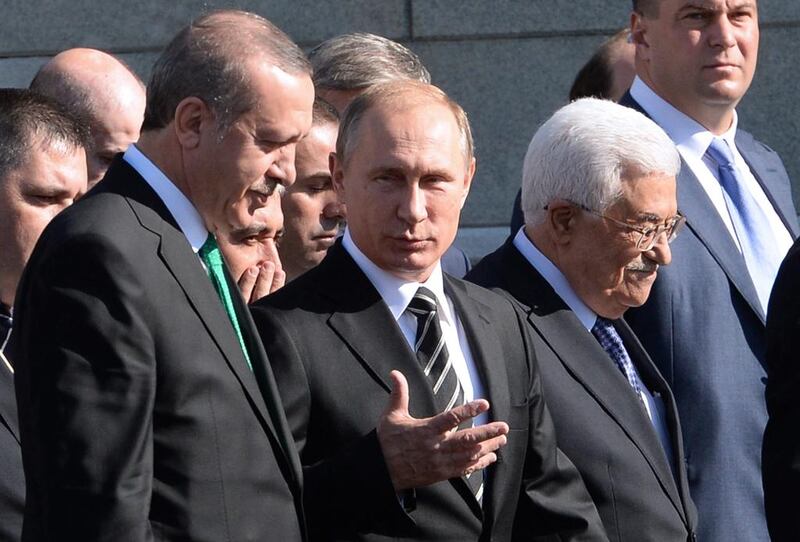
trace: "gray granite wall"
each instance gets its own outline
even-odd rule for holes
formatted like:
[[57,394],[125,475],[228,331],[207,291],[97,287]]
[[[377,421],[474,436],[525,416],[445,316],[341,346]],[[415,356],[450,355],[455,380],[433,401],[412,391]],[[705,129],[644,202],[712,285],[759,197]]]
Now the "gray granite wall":
[[[223,7],[237,7],[260,13],[276,23],[303,46],[310,47],[328,37],[351,31],[370,31],[403,42],[421,55],[437,83],[465,107],[472,121],[477,145],[478,168],[472,192],[463,213],[459,244],[474,258],[498,245],[506,235],[512,200],[519,185],[521,163],[527,144],[537,126],[566,101],[566,95],[575,73],[603,39],[628,22],[629,0],[241,0],[235,1],[201,0],[3,0],[0,9],[0,86],[26,86],[42,62],[62,49],[85,45],[118,54],[146,78],[154,58],[179,27],[205,10]],[[761,0],[760,7],[762,34],[759,67],[754,85],[740,107],[741,124],[780,153],[794,182],[796,201],[800,201],[800,107],[794,102],[794,74],[800,54],[800,3],[796,0]]]

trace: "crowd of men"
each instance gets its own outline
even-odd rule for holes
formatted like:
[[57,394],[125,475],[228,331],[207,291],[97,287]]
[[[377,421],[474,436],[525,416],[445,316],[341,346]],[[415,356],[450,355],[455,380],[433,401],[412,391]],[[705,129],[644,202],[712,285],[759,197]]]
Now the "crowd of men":
[[263,16],[227,9],[202,15],[181,30],[158,57],[147,85],[116,57],[89,48],[63,51],[42,67],[28,88],[0,91],[0,541],[483,541],[550,540],[640,542],[797,541],[800,533],[796,496],[800,486],[800,367],[795,363],[800,324],[800,231],[787,173],[776,153],[739,127],[736,109],[755,73],[759,36],[756,0],[634,0],[630,27],[605,43],[577,76],[569,101],[536,130],[528,146],[508,240],[473,266],[453,242],[477,166],[470,123],[462,107],[431,82],[431,75],[413,51],[383,37],[358,32],[329,39],[306,53]]

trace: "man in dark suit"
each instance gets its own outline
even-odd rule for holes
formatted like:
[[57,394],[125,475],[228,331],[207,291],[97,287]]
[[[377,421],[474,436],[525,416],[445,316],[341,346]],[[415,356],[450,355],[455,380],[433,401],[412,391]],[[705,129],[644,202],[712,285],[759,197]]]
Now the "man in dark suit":
[[[431,83],[431,76],[419,57],[412,51],[401,44],[378,35],[360,32],[336,36],[322,42],[309,52],[309,58],[313,67],[315,88],[318,95],[333,106],[341,116],[350,102],[357,96],[375,84],[396,80],[409,79],[427,83]],[[465,253],[454,245],[448,248],[442,256],[442,265],[445,272],[461,279],[470,268],[470,262]]]
[[761,473],[761,444],[767,417],[765,398],[765,320],[768,298],[780,262],[799,232],[787,174],[777,154],[739,128],[735,108],[751,84],[756,65],[759,37],[757,3],[708,0],[701,3],[678,0],[634,0],[632,36],[637,48],[637,78],[621,103],[643,111],[666,131],[677,147],[683,163],[678,181],[678,209],[687,219],[687,232],[673,243],[674,263],[658,276],[647,304],[626,314],[626,318],[672,388],[681,415],[690,490],[698,511],[698,539],[703,540],[742,540],[762,542],[769,540],[765,519]]
[[219,254],[214,235],[247,226],[280,185],[292,181],[295,143],[310,129],[313,88],[306,58],[287,36],[260,16],[224,10],[196,19],[173,39],[154,65],[141,140],[115,159],[104,181],[46,228],[23,276],[8,355],[17,364],[16,380],[23,458],[28,483],[23,540],[147,541],[152,540],[302,540],[304,534],[299,465],[269,366],[245,306]]
[[[684,220],[676,214],[675,179],[681,161],[667,134],[639,113],[607,101],[583,98],[557,111],[539,130],[530,143],[523,167],[523,199],[527,223],[499,249],[476,265],[466,279],[502,292],[521,306],[534,333],[533,345],[558,439],[558,445],[576,465],[594,501],[611,540],[636,542],[685,542],[693,539],[695,518],[688,490],[678,418],[672,392],[622,317],[627,308],[644,303],[659,267],[670,263],[669,243]],[[608,350],[604,333],[616,338],[616,350]]]
[[375,86],[350,104],[339,132],[333,182],[349,211],[346,233],[319,266],[253,306],[254,319],[269,354],[304,467],[306,504],[312,536],[320,540],[398,540],[505,541],[516,539],[605,540],[596,512],[573,465],[556,449],[552,423],[542,398],[539,376],[521,318],[510,303],[495,294],[442,273],[440,257],[453,240],[474,170],[471,136],[464,111],[435,87],[412,80]]
[[40,235],[52,218],[87,190],[87,166],[85,150],[88,144],[88,135],[82,124],[56,103],[31,91],[19,89],[1,89],[0,94],[0,255],[0,375],[0,538],[3,542],[20,540],[22,527],[25,489],[12,365],[5,352],[11,330],[15,293],[25,265]]
[[797,497],[800,490],[800,431],[797,424],[800,419],[800,396],[797,391],[800,380],[800,366],[797,361],[800,348],[800,241],[796,241],[781,266],[777,276],[770,301],[767,323],[766,358],[769,375],[766,397],[769,417],[764,437],[762,466],[766,513],[770,536],[773,542],[793,542],[800,539],[800,515],[797,508]]

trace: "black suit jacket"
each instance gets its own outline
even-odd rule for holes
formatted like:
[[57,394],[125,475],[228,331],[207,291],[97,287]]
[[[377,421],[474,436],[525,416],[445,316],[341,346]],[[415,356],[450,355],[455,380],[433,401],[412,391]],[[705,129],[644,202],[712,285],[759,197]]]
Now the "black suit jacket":
[[527,316],[527,323],[535,333],[533,343],[542,376],[544,390],[558,437],[558,445],[577,467],[597,507],[610,539],[621,542],[684,542],[693,538],[695,514],[689,495],[682,449],[682,440],[674,398],[668,386],[632,332],[621,319],[614,323],[644,383],[652,393],[660,396],[665,405],[667,425],[675,456],[668,458],[648,417],[625,378],[603,349],[548,283],[514,246],[512,235],[504,245],[478,263],[468,275],[467,279],[502,293],[519,304]]
[[489,467],[482,509],[462,478],[415,489],[415,495],[405,495],[406,513],[395,495],[374,429],[390,395],[389,371],[399,369],[408,377],[411,415],[419,418],[436,414],[431,388],[386,304],[339,242],[318,267],[250,307],[270,358],[304,466],[307,511],[313,540],[404,540],[497,541],[543,539],[574,540],[605,540],[596,513],[572,464],[556,449],[552,423],[541,396],[539,375],[524,326],[510,303],[493,293],[445,275],[445,287],[460,318],[488,394],[493,419],[507,421],[512,431],[496,465]]
[[797,497],[800,493],[800,406],[800,366],[798,359],[800,348],[800,240],[790,250],[781,267],[773,289],[768,310],[767,329],[767,361],[769,373],[766,390],[766,395],[769,418],[764,437],[762,462],[767,521],[771,538],[774,542],[794,542],[800,539],[800,516]]
[[17,416],[16,400],[14,392],[13,375],[0,360],[0,542],[14,542],[20,539],[22,527],[25,493],[25,482],[22,463]]
[[22,278],[9,353],[15,364],[23,459],[28,478],[23,540],[149,541],[296,540],[302,539],[301,472],[269,366],[241,298],[233,295],[255,371],[249,370],[232,326],[203,267],[163,203],[132,167],[118,156],[101,185],[53,220],[41,237]]

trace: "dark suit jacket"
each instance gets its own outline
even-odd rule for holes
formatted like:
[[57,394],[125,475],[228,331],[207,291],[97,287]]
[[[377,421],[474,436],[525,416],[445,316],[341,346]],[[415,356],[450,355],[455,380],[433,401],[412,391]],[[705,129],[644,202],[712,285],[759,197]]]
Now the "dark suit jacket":
[[514,246],[512,235],[504,245],[478,263],[468,275],[467,279],[502,293],[520,305],[534,334],[534,348],[542,376],[543,387],[558,436],[558,445],[577,467],[596,505],[610,540],[622,542],[684,542],[692,539],[696,513],[691,503],[683,460],[682,441],[674,399],[666,383],[627,325],[620,319],[615,325],[644,383],[652,393],[659,395],[665,404],[667,426],[676,457],[668,458],[651,423],[625,378],[599,344],[547,282]]
[[782,265],[775,283],[769,305],[767,324],[767,362],[769,373],[766,396],[769,415],[763,446],[763,478],[767,519],[772,542],[795,542],[800,539],[800,459],[800,364],[797,359],[800,354],[800,240],[792,247]]
[[18,431],[16,400],[14,393],[13,375],[7,369],[0,360],[0,542],[17,542],[21,536],[25,495],[25,485]]
[[[764,513],[761,474],[761,444],[767,417],[765,399],[765,326],[764,315],[744,261],[717,211],[689,167],[684,163],[677,181],[678,210],[687,218],[687,227],[671,245],[673,262],[660,270],[647,303],[641,308],[628,310],[625,317],[673,390],[682,420],[688,475],[692,497],[698,508],[698,539],[703,540],[745,540],[749,542],[766,542],[768,538]],[[788,177],[778,155],[742,130],[737,130],[737,147],[792,235],[799,233]],[[642,110],[627,94],[619,103]]]
[[135,171],[119,156],[101,184],[49,224],[33,253],[21,283],[9,354],[17,366],[16,379],[23,457],[28,484],[23,540],[149,541],[296,540],[302,539],[301,472],[269,366],[242,299],[233,295],[255,372],[248,368],[232,326],[202,265],[161,200]]
[[415,495],[405,495],[406,514],[394,493],[374,429],[390,395],[389,372],[399,368],[409,380],[411,414],[419,418],[436,414],[432,393],[418,362],[381,296],[339,243],[332,248],[321,265],[250,308],[270,358],[304,466],[306,503],[312,540],[354,540],[497,541],[542,539],[575,540],[605,540],[599,520],[574,467],[556,448],[551,419],[543,403],[538,372],[521,319],[509,302],[486,290],[445,275],[445,287],[463,324],[477,366],[481,372],[494,419],[507,421],[512,430],[496,464],[489,469],[482,510],[461,478],[415,489]]

